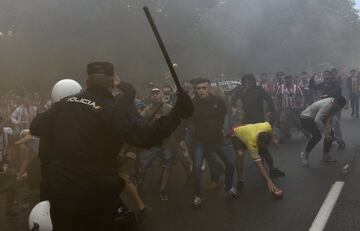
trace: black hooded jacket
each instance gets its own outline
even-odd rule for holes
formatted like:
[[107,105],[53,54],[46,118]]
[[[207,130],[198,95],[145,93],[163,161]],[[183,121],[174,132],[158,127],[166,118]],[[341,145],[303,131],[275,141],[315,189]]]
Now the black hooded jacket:
[[[231,99],[231,105],[234,107],[237,100],[241,99],[242,106],[244,111],[244,116],[243,123],[256,123],[265,121],[264,110],[264,102],[268,103],[270,110],[270,112],[274,113],[274,105],[271,96],[261,87],[256,85],[256,81],[255,77],[249,77],[248,80],[252,81],[254,87],[250,89],[245,89],[242,85],[238,85],[234,90],[233,95]],[[244,77],[242,81],[244,81]]]

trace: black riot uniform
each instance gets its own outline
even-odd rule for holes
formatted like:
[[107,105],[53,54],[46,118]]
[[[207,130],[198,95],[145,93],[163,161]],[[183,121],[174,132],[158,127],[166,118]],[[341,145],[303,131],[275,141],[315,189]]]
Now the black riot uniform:
[[[51,202],[51,214],[54,230],[117,230],[113,221],[117,214],[118,202],[118,197],[122,190],[123,185],[117,174],[117,163],[116,158],[121,146],[125,142],[132,145],[144,148],[161,145],[162,141],[170,135],[180,123],[180,117],[185,118],[192,114],[192,106],[190,98],[184,94],[180,95],[180,99],[168,116],[161,118],[152,124],[146,125],[137,121],[133,116],[133,111],[121,100],[116,100],[110,92],[104,88],[98,87],[92,87],[83,92],[60,101],[47,111],[37,116],[33,121],[30,129],[32,134],[45,139],[51,137],[52,148],[47,145],[47,153],[43,153],[39,156],[46,164],[46,182],[43,182],[43,188],[46,188],[46,196]],[[98,61],[96,65],[102,65]],[[104,63],[105,67],[110,63]]]

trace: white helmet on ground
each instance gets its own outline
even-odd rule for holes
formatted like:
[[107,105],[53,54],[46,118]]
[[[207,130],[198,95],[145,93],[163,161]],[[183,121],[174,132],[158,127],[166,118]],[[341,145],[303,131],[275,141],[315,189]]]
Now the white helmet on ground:
[[54,229],[53,228],[50,215],[50,202],[48,201],[42,201],[35,205],[31,211],[29,217],[29,229],[32,231],[51,231]]
[[58,102],[62,99],[71,95],[73,95],[79,93],[82,89],[81,85],[77,82],[75,80],[69,79],[63,79],[56,83],[52,89],[51,98],[52,103],[54,103]]

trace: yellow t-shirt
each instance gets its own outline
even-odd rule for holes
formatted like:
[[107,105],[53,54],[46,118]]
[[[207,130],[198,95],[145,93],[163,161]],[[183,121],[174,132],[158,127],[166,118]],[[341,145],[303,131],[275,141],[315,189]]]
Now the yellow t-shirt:
[[271,124],[267,122],[263,122],[263,123],[250,124],[234,128],[234,133],[237,138],[243,143],[245,144],[247,149],[248,149],[253,160],[261,159],[258,153],[258,149],[259,149],[257,140],[258,136],[259,133],[266,132],[271,132],[272,130]]

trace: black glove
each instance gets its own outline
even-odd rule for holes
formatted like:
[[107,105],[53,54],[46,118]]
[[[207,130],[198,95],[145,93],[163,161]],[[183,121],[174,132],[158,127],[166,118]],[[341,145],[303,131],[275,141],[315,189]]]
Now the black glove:
[[176,114],[178,116],[183,119],[187,119],[191,117],[193,115],[194,107],[192,101],[190,97],[187,93],[183,91],[179,91],[177,94],[177,100],[174,106],[173,110]]

